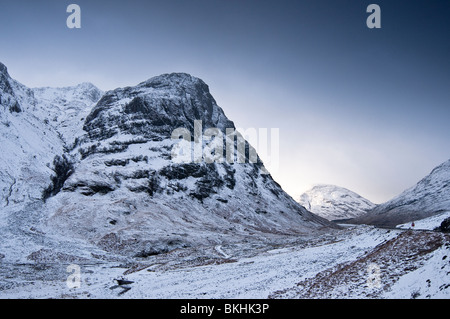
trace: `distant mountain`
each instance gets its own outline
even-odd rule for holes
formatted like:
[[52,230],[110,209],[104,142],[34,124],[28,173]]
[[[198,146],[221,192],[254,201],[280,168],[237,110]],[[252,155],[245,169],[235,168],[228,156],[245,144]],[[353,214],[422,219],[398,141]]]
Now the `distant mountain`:
[[352,222],[385,226],[392,226],[421,219],[446,211],[450,210],[450,159],[433,169],[431,173],[421,180],[414,186],[406,190],[396,197],[386,202],[375,207],[365,215],[355,219]]
[[[335,227],[332,223],[308,211],[287,195],[265,170],[260,158],[253,162],[249,160],[250,145],[245,143],[245,163],[235,161],[241,146],[236,137],[227,135],[227,129],[234,129],[234,123],[227,118],[210,93],[208,87],[203,81],[188,74],[180,73],[166,74],[152,78],[133,87],[119,88],[105,93],[88,83],[62,88],[28,88],[9,77],[6,66],[0,63],[0,141],[2,145],[0,156],[0,189],[2,197],[0,212],[0,250],[4,259],[17,262],[60,256],[77,255],[89,260],[101,255],[135,257],[140,258],[182,247],[228,242],[263,241],[271,236],[310,235]],[[174,150],[181,145],[187,146],[183,151],[196,150],[199,145],[204,157],[182,162],[173,158]],[[210,161],[220,150],[232,151],[231,161]],[[181,128],[182,133],[191,133],[190,139],[180,139],[174,131]],[[202,141],[207,129],[212,129],[214,136]],[[195,126],[196,121],[201,121],[201,129]]]
[[369,210],[375,207],[376,205],[356,193],[345,188],[333,185],[316,185],[301,195],[299,199],[299,203],[312,212],[317,215],[332,221],[335,220],[343,220],[358,217],[365,214]]

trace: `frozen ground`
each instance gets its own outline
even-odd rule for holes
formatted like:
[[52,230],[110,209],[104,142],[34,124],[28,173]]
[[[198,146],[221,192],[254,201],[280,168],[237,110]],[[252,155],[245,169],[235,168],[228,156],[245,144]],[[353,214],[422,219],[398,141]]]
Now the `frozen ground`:
[[[70,262],[55,264],[38,264],[10,265],[10,272],[2,275],[1,298],[217,298],[415,298],[450,298],[450,279],[449,236],[441,233],[418,231],[380,229],[367,226],[357,226],[338,231],[332,235],[326,235],[307,240],[290,238],[280,239],[271,243],[251,243],[179,249],[163,254],[132,262],[107,262],[99,264],[80,264],[81,277],[80,288],[69,288],[66,281],[71,272],[65,271]],[[133,282],[119,286],[115,279],[125,279]],[[45,279],[33,278],[40,275]],[[373,276],[379,274],[375,282]],[[379,268],[371,268],[374,264]]]

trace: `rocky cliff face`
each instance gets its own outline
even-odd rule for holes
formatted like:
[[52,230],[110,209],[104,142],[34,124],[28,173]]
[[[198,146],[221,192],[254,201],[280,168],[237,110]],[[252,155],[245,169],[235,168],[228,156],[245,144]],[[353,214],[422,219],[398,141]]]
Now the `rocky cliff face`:
[[212,127],[221,129],[234,128],[234,123],[227,119],[223,112],[209,92],[209,87],[201,80],[184,73],[174,73],[155,77],[134,87],[121,88],[106,93],[92,110],[85,122],[84,128],[90,138],[103,139],[113,136],[118,133],[138,135],[148,139],[157,140],[169,137],[175,128],[184,127],[193,131],[194,120],[201,120],[204,127]]
[[3,111],[8,111],[12,113],[20,113],[26,108],[33,107],[36,103],[34,98],[32,90],[27,88],[16,81],[10,78],[8,71],[6,66],[0,63],[0,101]]

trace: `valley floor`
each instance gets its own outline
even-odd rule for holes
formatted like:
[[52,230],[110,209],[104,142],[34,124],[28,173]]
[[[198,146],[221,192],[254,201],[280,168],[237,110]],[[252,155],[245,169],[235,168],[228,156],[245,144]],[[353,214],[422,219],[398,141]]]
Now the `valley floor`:
[[[278,240],[271,244],[248,243],[180,249],[165,254],[154,256],[131,263],[80,264],[80,287],[69,288],[66,278],[73,279],[73,273],[65,271],[68,264],[44,264],[2,265],[0,284],[0,298],[152,298],[156,299],[191,298],[366,298],[450,298],[450,235],[431,231],[381,229],[369,226],[351,226],[332,234],[325,235],[311,239],[294,239]],[[119,285],[116,280],[121,278],[130,282]]]

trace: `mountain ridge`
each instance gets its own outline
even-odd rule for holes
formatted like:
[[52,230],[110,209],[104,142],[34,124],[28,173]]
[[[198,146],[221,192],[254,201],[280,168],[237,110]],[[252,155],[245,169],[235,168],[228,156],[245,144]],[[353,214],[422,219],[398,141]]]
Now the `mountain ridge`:
[[392,226],[425,218],[450,209],[450,159],[437,166],[426,176],[413,186],[407,189],[387,202],[378,205],[371,210],[365,215],[355,219],[351,222],[360,223],[364,223],[383,226]]

